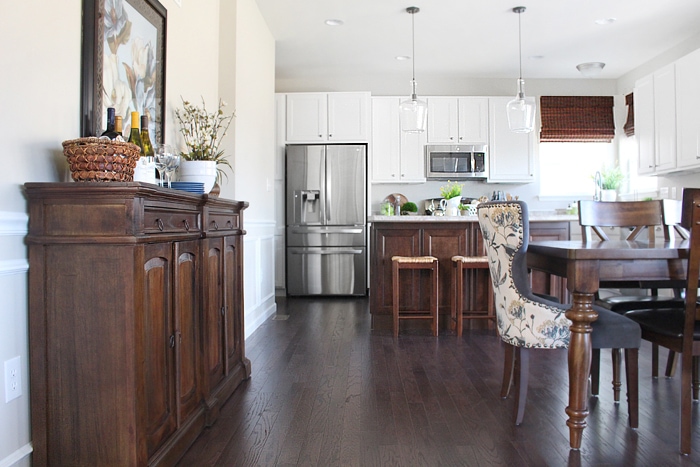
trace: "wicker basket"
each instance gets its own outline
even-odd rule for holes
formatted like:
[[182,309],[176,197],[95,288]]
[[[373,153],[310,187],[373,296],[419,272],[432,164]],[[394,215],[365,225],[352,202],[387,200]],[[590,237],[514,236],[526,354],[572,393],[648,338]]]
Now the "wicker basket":
[[95,137],[87,137],[62,142],[64,153],[70,165],[71,175],[74,181],[115,181],[124,182],[133,181],[134,168],[140,156],[140,147],[131,143],[100,139]]

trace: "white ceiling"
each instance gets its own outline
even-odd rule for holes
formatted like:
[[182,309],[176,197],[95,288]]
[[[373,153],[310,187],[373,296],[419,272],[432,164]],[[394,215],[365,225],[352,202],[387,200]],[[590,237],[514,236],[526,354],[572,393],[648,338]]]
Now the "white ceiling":
[[[276,41],[276,75],[278,79],[302,79],[311,75],[329,77],[362,75],[403,74],[410,80],[411,61],[397,61],[396,55],[411,56],[411,16],[405,11],[408,6],[418,6],[421,11],[415,15],[416,79],[420,84],[421,76],[476,78],[518,78],[518,15],[512,12],[513,7],[523,5],[528,9],[522,15],[523,78],[570,79],[582,78],[574,66],[582,62],[599,61],[607,63],[599,79],[616,79],[669,49],[700,33],[700,0],[530,0],[521,4],[514,0],[385,0],[257,0],[258,5]],[[341,19],[345,25],[332,27],[324,24],[325,19]],[[614,24],[600,26],[594,20],[616,17]]]

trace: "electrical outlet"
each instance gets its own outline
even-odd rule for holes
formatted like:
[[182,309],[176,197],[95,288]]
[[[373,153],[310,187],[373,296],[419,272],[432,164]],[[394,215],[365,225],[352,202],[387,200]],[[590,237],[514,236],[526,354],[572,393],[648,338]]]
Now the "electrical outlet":
[[663,199],[667,199],[669,196],[669,188],[667,187],[663,187],[659,189],[659,197]]
[[4,362],[5,393],[5,401],[8,403],[22,394],[21,380],[21,362],[20,355]]
[[677,190],[675,186],[673,187],[671,187],[671,198],[674,199],[678,199],[676,198],[677,194]]

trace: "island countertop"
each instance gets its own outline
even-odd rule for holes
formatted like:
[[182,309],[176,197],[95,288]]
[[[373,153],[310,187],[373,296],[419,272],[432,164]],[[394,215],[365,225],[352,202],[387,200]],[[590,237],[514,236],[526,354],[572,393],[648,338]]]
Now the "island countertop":
[[[439,216],[417,215],[387,216],[377,215],[372,215],[367,218],[368,223],[381,222],[394,222],[411,223],[415,222],[438,223],[471,222],[478,222],[477,216]],[[532,222],[571,221],[578,221],[578,216],[571,214],[559,214],[552,212],[544,212],[531,211],[529,214],[529,220]]]

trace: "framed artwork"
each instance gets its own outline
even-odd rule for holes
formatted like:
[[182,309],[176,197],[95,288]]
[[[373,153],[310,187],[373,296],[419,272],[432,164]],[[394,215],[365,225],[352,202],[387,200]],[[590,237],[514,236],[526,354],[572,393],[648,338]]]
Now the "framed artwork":
[[167,11],[158,0],[83,0],[81,136],[99,136],[106,127],[106,109],[114,106],[116,115],[122,116],[124,125],[123,131],[126,136],[130,129],[132,110],[149,117],[149,130],[153,141],[164,141],[166,31]]

